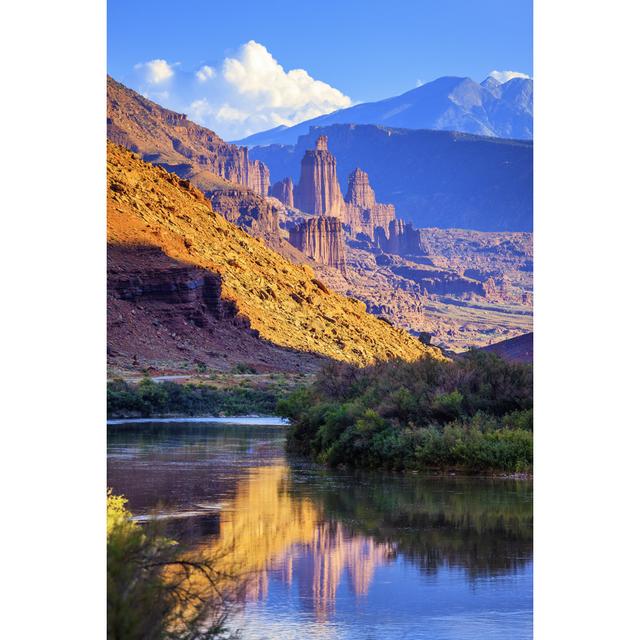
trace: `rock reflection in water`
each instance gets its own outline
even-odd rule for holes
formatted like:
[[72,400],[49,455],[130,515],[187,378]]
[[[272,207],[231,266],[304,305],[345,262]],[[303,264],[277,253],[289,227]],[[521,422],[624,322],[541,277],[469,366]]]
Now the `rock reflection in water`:
[[219,570],[233,576],[241,573],[247,583],[240,596],[244,607],[232,620],[247,640],[277,637],[283,640],[332,637],[351,640],[394,637],[445,640],[482,637],[491,638],[530,639],[532,623],[532,487],[531,482],[338,472],[284,456],[282,430],[220,426],[214,428],[170,427],[161,424],[153,428],[109,431],[108,483],[116,493],[128,496],[133,514],[147,518],[159,506],[173,538],[216,559]]
[[377,566],[388,561],[394,554],[393,544],[377,542],[368,536],[350,534],[340,522],[325,521],[321,508],[308,497],[299,497],[292,494],[289,467],[283,463],[272,466],[250,469],[248,477],[238,482],[236,498],[223,515],[219,533],[202,545],[202,550],[208,547],[213,556],[223,558],[222,572],[242,568],[247,577],[246,599],[250,601],[264,600],[268,594],[269,577],[278,578],[291,588],[293,584],[293,575],[297,577],[302,601],[310,605],[317,621],[327,620],[335,609],[336,590],[346,574],[352,592],[358,597],[366,594]]

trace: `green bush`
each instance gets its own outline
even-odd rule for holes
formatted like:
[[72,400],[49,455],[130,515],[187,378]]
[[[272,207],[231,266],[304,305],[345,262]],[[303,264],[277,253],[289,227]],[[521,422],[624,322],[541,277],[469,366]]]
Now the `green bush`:
[[471,471],[528,471],[532,468],[533,449],[532,366],[506,362],[494,354],[473,351],[453,362],[441,362],[427,357],[414,363],[391,361],[364,368],[334,363],[325,368],[311,387],[299,390],[278,404],[277,412],[290,420],[287,441],[289,450],[309,455],[329,465],[397,469],[459,468]]
[[145,417],[169,415],[195,416],[200,415],[240,415],[249,413],[274,414],[280,395],[275,389],[259,389],[246,386],[224,389],[205,384],[189,384],[181,385],[174,382],[166,381],[157,383],[146,377],[137,385],[119,380],[107,383],[107,416],[112,417]]
[[216,564],[223,559],[188,554],[174,542],[163,535],[156,522],[143,527],[132,521],[124,496],[114,496],[109,491],[107,498],[107,640],[200,640],[232,637],[225,625],[227,617],[243,588],[242,580],[235,576],[230,578],[217,571]]

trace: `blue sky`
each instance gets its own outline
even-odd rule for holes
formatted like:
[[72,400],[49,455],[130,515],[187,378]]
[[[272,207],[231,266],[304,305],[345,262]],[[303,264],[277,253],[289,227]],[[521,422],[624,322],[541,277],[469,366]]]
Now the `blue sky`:
[[[108,71],[112,76],[166,106],[189,113],[192,118],[218,129],[225,137],[284,124],[363,101],[377,100],[399,94],[443,75],[468,76],[481,81],[491,70],[512,70],[532,75],[532,4],[530,0],[321,0],[228,1],[224,0],[126,0],[108,0]],[[292,69],[302,69],[307,75],[289,74]],[[243,48],[252,40],[257,46]]]

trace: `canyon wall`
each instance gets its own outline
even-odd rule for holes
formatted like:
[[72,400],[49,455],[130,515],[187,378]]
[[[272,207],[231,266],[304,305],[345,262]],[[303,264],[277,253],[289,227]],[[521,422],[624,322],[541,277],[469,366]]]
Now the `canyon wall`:
[[271,187],[270,195],[276,198],[286,206],[291,208],[294,207],[294,187],[292,178],[288,177],[276,183]]
[[346,273],[346,264],[344,234],[341,221],[334,217],[315,217],[303,221],[295,225],[289,232],[289,242],[300,251],[320,264],[330,266]]
[[398,357],[416,359],[427,353],[442,359],[440,351],[422,345],[405,331],[394,328],[367,313],[363,302],[336,294],[318,280],[310,266],[294,264],[212,210],[210,201],[187,181],[159,167],[148,164],[124,148],[108,143],[107,165],[108,315],[110,362],[174,368],[189,360],[228,371],[238,362],[249,363],[264,371],[278,369],[303,371],[327,358],[360,364]]
[[420,231],[413,228],[412,223],[406,223],[400,219],[392,219],[388,226],[388,233],[384,233],[382,226],[375,229],[375,243],[386,253],[390,253],[403,256],[408,255],[419,255],[424,253],[421,241]]
[[533,222],[533,143],[528,141],[482,137],[446,131],[395,129],[372,125],[336,125],[315,128],[301,136],[295,146],[276,144],[266,147],[252,147],[251,156],[268,163],[273,181],[285,176],[294,175],[305,152],[321,134],[329,137],[331,153],[336,157],[340,185],[346,194],[348,176],[356,166],[368,173],[379,200],[394,204],[400,216],[412,220],[417,227],[461,228],[495,232],[500,231],[531,231]]
[[141,155],[144,160],[160,165],[190,181],[207,193],[217,178],[246,186],[262,196],[268,196],[270,175],[267,165],[257,160],[250,160],[248,148],[227,143],[213,132],[188,120],[186,116],[164,108],[108,77],[107,82],[107,136],[111,141],[124,146]]

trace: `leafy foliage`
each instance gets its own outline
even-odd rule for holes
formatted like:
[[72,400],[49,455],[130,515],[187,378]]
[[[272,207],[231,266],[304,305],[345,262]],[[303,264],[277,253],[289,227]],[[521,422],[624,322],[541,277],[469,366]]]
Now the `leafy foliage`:
[[288,436],[288,449],[311,455],[331,465],[399,469],[462,468],[472,471],[529,471],[533,461],[533,399],[532,366],[510,363],[491,353],[473,351],[453,362],[442,362],[427,358],[412,363],[396,360],[365,368],[332,363],[320,373],[314,386],[296,391],[278,404],[278,412],[292,421]]
[[188,384],[182,385],[168,381],[156,383],[148,377],[136,385],[120,380],[109,382],[107,386],[107,413],[109,417],[145,417],[171,414],[192,416],[197,415],[235,415],[249,413],[274,414],[280,394],[275,388],[260,389],[243,386],[231,388],[220,388],[205,384]]
[[225,621],[234,596],[231,590],[222,586],[225,578],[216,572],[214,561],[189,556],[155,527],[144,528],[132,520],[124,496],[115,496],[109,491],[107,498],[107,634],[108,640],[205,640],[230,637],[225,627]]

